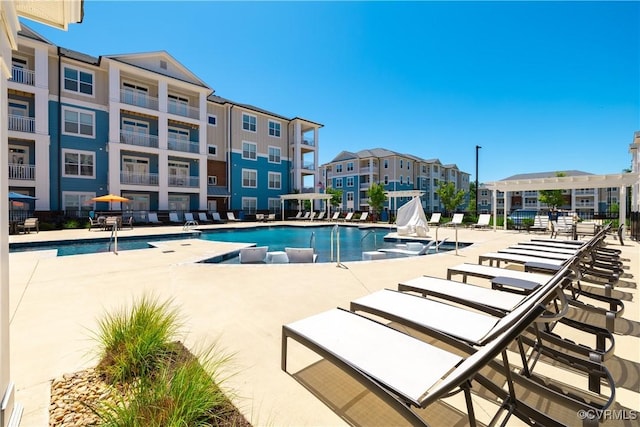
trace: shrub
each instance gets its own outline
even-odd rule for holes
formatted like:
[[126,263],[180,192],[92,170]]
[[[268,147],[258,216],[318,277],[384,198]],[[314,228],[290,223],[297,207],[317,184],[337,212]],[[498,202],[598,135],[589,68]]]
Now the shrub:
[[68,220],[66,220],[63,224],[63,228],[66,229],[74,229],[81,228],[81,224],[78,220],[72,219]]

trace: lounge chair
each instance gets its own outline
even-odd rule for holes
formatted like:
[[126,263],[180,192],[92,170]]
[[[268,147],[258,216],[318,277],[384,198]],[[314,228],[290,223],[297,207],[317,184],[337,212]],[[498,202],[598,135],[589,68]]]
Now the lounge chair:
[[212,212],[211,214],[213,222],[216,223],[224,223],[224,222],[220,216],[219,212]]
[[366,211],[362,213],[358,219],[359,222],[367,222],[368,214],[370,214]]
[[428,254],[430,249],[435,246],[435,240],[425,244],[418,242],[409,242],[402,246],[405,247],[389,248],[383,248],[377,250],[381,252],[397,254],[411,256],[417,256],[424,255]]
[[148,215],[148,222],[153,225],[161,225],[164,224],[160,221],[159,220],[156,212],[149,212]]
[[571,237],[575,236],[573,222],[572,218],[565,216],[559,216],[557,221],[550,221],[551,227],[551,238],[555,238],[559,235],[566,235]]
[[318,220],[324,220],[325,218],[326,213],[325,211],[321,211],[315,219]]
[[31,217],[25,219],[24,223],[18,225],[18,230],[26,233],[30,233],[31,231],[35,229],[37,234],[38,232],[39,234],[39,222],[38,218]]
[[[297,217],[296,219],[305,220],[309,220],[312,212],[310,211],[306,211],[301,217]],[[314,214],[315,216],[315,211]]]
[[348,212],[345,217],[341,219],[341,221],[346,222],[350,222],[352,220],[354,213],[352,212]]
[[[287,371],[287,339],[293,339],[306,346],[351,376],[405,417],[413,425],[425,425],[430,421],[422,418],[413,408],[426,408],[459,390],[463,391],[467,406],[468,425],[476,424],[470,390],[473,382],[477,382],[501,399],[504,407],[511,410],[506,417],[513,415],[529,422],[533,419],[542,424],[549,423],[550,418],[544,411],[525,404],[520,399],[525,393],[513,395],[514,381],[520,386],[536,386],[520,375],[514,375],[510,372],[506,349],[544,311],[543,304],[531,304],[531,308],[511,317],[512,322],[504,322],[504,330],[477,350],[462,344],[463,354],[449,352],[370,319],[338,309],[332,310],[283,326],[281,370]],[[481,372],[487,366],[505,374],[507,389],[483,376]],[[574,417],[576,410],[589,410],[596,411],[612,404],[612,399],[603,405],[577,403],[578,409],[573,405]],[[493,360],[502,354],[502,363]],[[560,404],[561,398],[553,404]]]
[[261,213],[257,213],[256,216],[256,221],[263,222],[265,219],[265,215]]
[[314,254],[314,248],[290,248],[285,248],[285,252],[288,258],[289,263],[315,263],[318,255]]
[[456,227],[462,224],[464,218],[464,214],[462,213],[458,213],[454,214],[451,221],[447,223],[444,224],[444,226],[451,227]]
[[276,219],[276,215],[275,213],[271,213],[267,215],[264,220],[266,221],[264,222],[269,222],[277,220]]
[[475,228],[480,228],[485,229],[489,227],[491,219],[491,215],[489,214],[480,214],[478,218],[477,223],[472,225]]
[[176,223],[183,224],[183,221],[181,220],[180,219],[177,213],[178,212],[170,212],[169,215],[169,221],[172,223]]
[[298,211],[296,215],[292,217],[289,217],[286,219],[290,220],[294,220],[303,218],[302,217],[303,213],[302,211]]
[[196,225],[198,224],[194,217],[192,213],[188,212],[186,212],[185,214],[184,212],[184,217],[185,223],[195,224]]
[[441,218],[441,213],[439,212],[434,212],[436,213],[432,213],[431,218],[427,221],[427,225],[430,226],[438,226],[440,222]]
[[340,212],[338,211],[334,212],[334,213],[330,219],[332,221],[336,221],[338,220],[340,216]]
[[509,252],[489,252],[479,255],[478,263],[482,265],[485,261],[489,261],[489,265],[493,267],[494,263],[499,268],[501,263],[513,263],[517,264],[538,263],[543,263],[558,266],[564,265],[568,261],[572,259],[572,256],[562,259],[552,258],[548,258],[532,255],[508,253]]
[[266,246],[259,247],[249,247],[240,249],[239,258],[241,264],[254,263],[265,263],[267,255],[268,247]]
[[533,225],[528,228],[529,231],[536,232],[544,232],[548,231],[549,227],[549,220],[548,216],[540,215],[535,215],[534,217],[534,221]]
[[233,221],[234,222],[239,221],[239,219],[237,219],[232,211],[228,211],[226,214],[229,221]]
[[199,222],[204,223],[210,223],[212,222],[208,217],[206,213],[207,212],[199,212],[198,214],[198,218]]

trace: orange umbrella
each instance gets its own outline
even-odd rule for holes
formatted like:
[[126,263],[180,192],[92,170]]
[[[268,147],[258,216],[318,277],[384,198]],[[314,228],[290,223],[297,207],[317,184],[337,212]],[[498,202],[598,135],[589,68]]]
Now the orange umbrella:
[[97,202],[109,202],[110,204],[110,209],[111,207],[111,203],[114,202],[128,202],[129,200],[130,199],[124,197],[112,194],[106,194],[108,195],[98,196],[93,198],[90,200]]

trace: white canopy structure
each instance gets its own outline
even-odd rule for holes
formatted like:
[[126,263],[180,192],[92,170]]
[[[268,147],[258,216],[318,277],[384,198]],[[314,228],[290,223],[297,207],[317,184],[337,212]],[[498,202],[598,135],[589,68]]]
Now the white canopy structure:
[[[560,190],[569,190],[587,188],[598,188],[619,187],[620,195],[620,199],[619,220],[620,224],[624,224],[626,220],[626,188],[632,186],[637,185],[640,181],[640,173],[636,172],[628,173],[604,175],[584,175],[565,177],[559,177],[539,178],[515,180],[507,180],[491,182],[484,184],[488,189],[493,190],[493,202],[492,200],[494,218],[497,218],[497,193],[500,191],[505,193],[504,220],[504,226],[505,230],[507,226],[508,200],[508,192],[519,191]],[[494,229],[497,228],[494,221]]]
[[420,237],[426,237],[428,230],[428,224],[419,197],[414,197],[413,199],[398,209],[396,220],[397,230],[397,235],[412,235]]
[[284,207],[284,202],[287,200],[295,200],[299,202],[299,206],[302,206],[302,202],[306,200],[310,201],[313,207],[313,201],[318,200],[325,200],[325,205],[324,209],[328,210],[329,203],[327,202],[333,197],[331,194],[321,193],[297,193],[295,194],[288,194],[280,196],[281,202],[281,210],[282,220],[285,220],[284,216],[285,212]]
[[397,206],[397,202],[396,199],[400,197],[406,197],[419,198],[426,192],[418,190],[398,190],[396,191],[385,191],[385,195],[389,198],[390,202],[389,203],[389,212],[393,212]]

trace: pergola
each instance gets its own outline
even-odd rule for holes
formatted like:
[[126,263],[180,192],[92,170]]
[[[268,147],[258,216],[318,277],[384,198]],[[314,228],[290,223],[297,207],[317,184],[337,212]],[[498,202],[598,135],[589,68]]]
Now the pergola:
[[385,191],[385,195],[390,199],[389,208],[389,212],[393,212],[392,206],[397,206],[396,199],[400,197],[421,197],[426,192],[419,190],[399,190],[395,191]]
[[281,202],[281,212],[282,220],[284,220],[284,211],[285,213],[284,205],[285,201],[290,200],[294,200],[298,201],[299,207],[302,206],[302,202],[308,199],[313,207],[313,201],[318,200],[325,200],[325,205],[324,209],[328,209],[328,201],[333,197],[331,194],[321,193],[297,193],[295,194],[288,194],[280,196]]
[[[505,198],[504,218],[503,229],[507,228],[508,196],[508,192],[519,191],[562,190],[568,190],[590,188],[599,188],[618,187],[620,192],[620,199],[619,220],[620,224],[624,224],[626,220],[626,188],[630,186],[637,185],[640,181],[640,173],[635,172],[633,173],[628,173],[604,175],[585,175],[566,177],[556,177],[542,178],[498,181],[486,183],[484,186],[493,191],[493,216],[497,219],[497,192],[501,191],[505,193]],[[496,223],[494,220],[494,231],[496,228]]]

